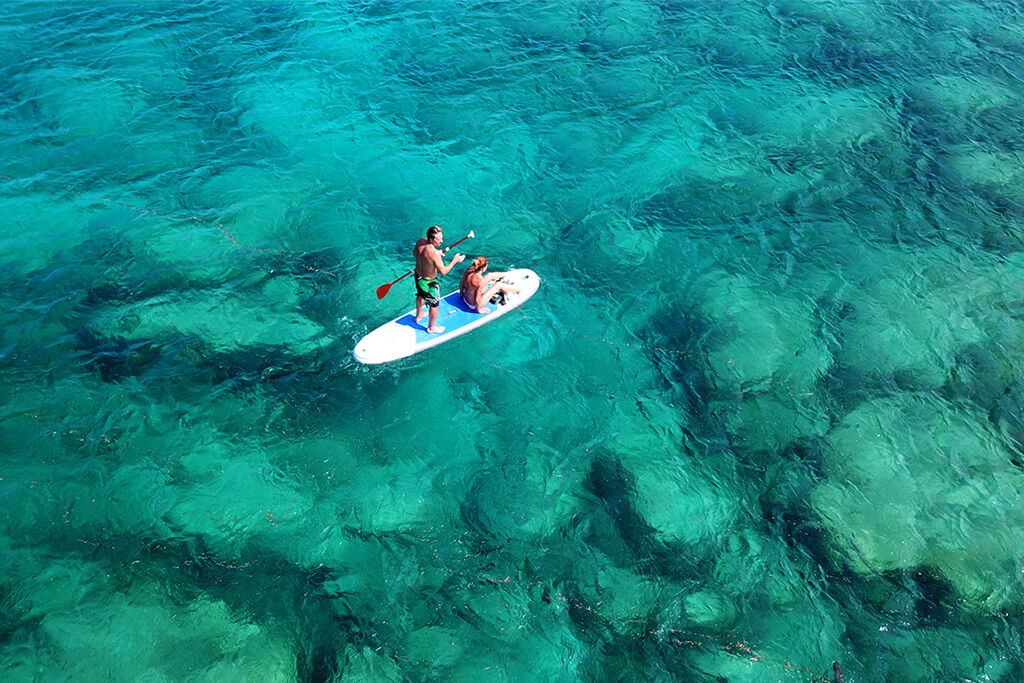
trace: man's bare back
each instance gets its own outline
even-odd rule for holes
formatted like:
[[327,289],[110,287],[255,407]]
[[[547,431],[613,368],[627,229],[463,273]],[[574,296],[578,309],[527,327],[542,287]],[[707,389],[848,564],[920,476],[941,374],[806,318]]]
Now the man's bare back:
[[440,253],[432,241],[425,238],[420,238],[417,242],[414,248],[415,268],[415,273],[423,278],[430,279],[437,277],[438,273],[438,269],[437,262],[442,260]]

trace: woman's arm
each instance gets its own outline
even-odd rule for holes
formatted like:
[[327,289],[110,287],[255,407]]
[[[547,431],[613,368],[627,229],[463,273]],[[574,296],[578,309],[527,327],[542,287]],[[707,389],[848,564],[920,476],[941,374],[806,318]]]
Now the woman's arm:
[[481,278],[480,284],[476,291],[476,306],[477,311],[483,313],[486,309],[486,305],[491,295],[490,290],[485,290],[487,281],[485,278]]

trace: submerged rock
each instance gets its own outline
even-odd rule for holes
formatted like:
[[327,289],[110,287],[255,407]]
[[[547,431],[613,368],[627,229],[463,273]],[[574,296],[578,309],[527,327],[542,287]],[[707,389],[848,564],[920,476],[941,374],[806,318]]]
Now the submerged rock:
[[462,638],[454,630],[440,626],[425,626],[409,633],[406,642],[405,655],[415,662],[433,668],[450,666],[460,657],[464,649]]
[[609,565],[601,568],[597,574],[597,599],[593,604],[597,612],[614,626],[619,633],[626,634],[635,633],[646,624],[649,615],[657,610],[665,592],[672,589],[654,578]]
[[301,525],[304,514],[311,508],[310,495],[267,460],[259,449],[231,448],[214,446],[199,448],[181,458],[178,473],[179,493],[172,508],[165,513],[167,521],[179,534],[201,537],[214,554],[222,558],[238,557],[250,542],[263,535],[288,535],[295,526]]
[[642,459],[635,459],[626,467],[635,479],[635,492],[632,499],[635,510],[664,542],[684,545],[709,556],[713,554],[722,536],[731,532],[743,514],[742,502],[738,500],[732,482],[716,480],[694,467],[687,458],[649,453]]
[[496,542],[524,544],[526,548],[560,528],[574,513],[580,505],[579,497],[583,471],[551,449],[531,444],[521,458],[511,459],[500,466],[484,470],[474,477],[462,507],[462,515],[480,533]]
[[949,166],[967,182],[995,187],[1007,192],[1018,199],[1024,197],[1019,187],[1024,175],[1024,158],[1018,152],[999,150],[986,145],[972,144],[953,148],[949,155]]
[[71,140],[90,141],[129,123],[143,106],[143,92],[137,86],[133,87],[90,68],[63,65],[28,70],[22,84],[22,96],[34,102],[39,111],[61,134]]
[[315,189],[312,183],[297,175],[275,173],[259,166],[238,165],[223,169],[206,180],[188,199],[217,212],[217,226],[229,241],[244,249],[279,249],[282,241],[293,233],[296,220],[302,209],[313,196]]
[[724,417],[726,428],[745,448],[762,451],[777,452],[794,442],[824,435],[830,426],[830,419],[825,400],[818,390],[787,394],[780,391],[764,394],[751,394],[743,396],[739,403],[725,401],[713,403],[711,408],[715,414]]
[[689,623],[697,627],[710,628],[721,630],[728,628],[733,625],[737,617],[737,610],[730,599],[718,592],[705,589],[687,595],[683,600],[683,617]]
[[903,386],[914,388],[934,388],[942,385],[948,377],[959,349],[984,339],[984,332],[979,326],[982,314],[977,302],[983,292],[976,289],[982,283],[975,278],[985,271],[948,248],[918,249],[912,256],[898,249],[863,249],[856,253],[850,252],[850,268],[856,267],[861,281],[856,288],[842,292],[842,298],[848,300],[851,311],[842,322],[840,329],[842,344],[839,360],[840,366],[874,378],[895,378]]
[[610,50],[645,49],[660,28],[661,16],[660,8],[650,3],[634,0],[616,0],[605,5],[598,13],[593,27],[588,30],[588,38],[596,42],[606,49]]
[[963,627],[943,626],[930,626],[908,629],[887,621],[873,622],[855,635],[862,648],[884,654],[874,658],[867,658],[856,664],[864,673],[855,676],[854,661],[843,660],[845,680],[849,683],[859,680],[918,681],[940,680],[991,681],[1013,680],[1015,676],[1015,659],[1006,655],[1005,645],[998,639],[993,639],[987,634]]
[[739,391],[777,389],[780,393],[808,391],[832,364],[832,356],[820,335],[812,303],[777,295],[769,296],[761,285],[744,276],[716,273],[707,277],[708,287],[700,303],[700,309],[717,331],[707,357],[716,380]]
[[[74,250],[89,239],[89,226],[94,217],[94,212],[106,211],[106,207],[98,207],[97,203],[86,198],[78,198],[71,201],[59,200],[50,196],[30,194],[23,194],[16,196],[0,196],[0,212],[9,217],[6,229],[0,239],[0,247],[4,254],[4,269],[12,276],[25,276],[34,271],[46,268],[58,254]],[[39,232],[39,226],[45,226],[45,231]]]
[[399,666],[391,659],[365,646],[360,649],[351,645],[346,648],[344,655],[345,662],[340,674],[340,683],[400,683],[405,680]]
[[236,617],[223,601],[203,598],[177,603],[167,599],[167,587],[144,581],[137,582],[123,592],[109,581],[92,582],[87,591],[78,593],[65,605],[53,605],[38,622],[37,635],[48,644],[40,652],[40,661],[31,663],[42,671],[57,663],[67,675],[84,680],[176,680],[195,677],[211,680],[257,680],[282,683],[296,679],[296,657],[286,642],[275,637],[271,630],[259,624]]
[[914,95],[935,109],[935,115],[940,116],[947,121],[961,118],[965,115],[975,115],[987,109],[1007,105],[1016,100],[1016,94],[1004,85],[993,79],[975,73],[970,75],[964,74],[941,74],[923,81],[911,90]]
[[263,347],[279,347],[297,355],[313,352],[333,342],[322,326],[294,311],[294,302],[274,302],[258,295],[249,297],[218,291],[190,292],[179,296],[161,295],[142,301],[114,307],[98,313],[91,321],[95,331],[112,337],[152,339],[157,338],[165,339],[182,335],[194,335],[220,353]]
[[732,106],[746,110],[745,120],[756,122],[758,132],[766,145],[777,147],[802,147],[821,155],[840,152],[876,140],[888,140],[896,132],[898,122],[897,113],[886,101],[887,93],[869,88],[851,88],[836,90],[794,84],[791,90],[782,88],[769,91],[753,88],[736,91],[731,100]]
[[985,417],[926,394],[906,393],[865,403],[850,413],[827,437],[833,448],[824,450],[824,465],[828,481],[815,488],[810,500],[830,531],[832,546],[856,572],[870,573],[928,567],[947,579],[971,607],[987,613],[1020,604],[1024,581],[1019,570],[1019,548],[1024,547],[1024,503],[1016,493],[1024,487],[1024,475],[1012,464],[1008,451]]

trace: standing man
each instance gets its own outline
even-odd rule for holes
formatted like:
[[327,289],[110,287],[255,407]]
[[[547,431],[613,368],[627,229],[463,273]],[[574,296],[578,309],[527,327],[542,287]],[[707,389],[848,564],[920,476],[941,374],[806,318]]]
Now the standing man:
[[425,301],[429,309],[427,332],[436,334],[444,331],[444,327],[436,324],[440,299],[440,287],[438,281],[439,275],[447,275],[455,265],[463,261],[465,256],[458,252],[448,265],[444,265],[443,256],[444,251],[440,251],[440,246],[443,242],[443,232],[440,226],[434,225],[427,230],[426,237],[418,240],[413,251],[416,264],[414,272],[416,291],[416,300],[415,321],[419,322],[424,315],[422,308]]

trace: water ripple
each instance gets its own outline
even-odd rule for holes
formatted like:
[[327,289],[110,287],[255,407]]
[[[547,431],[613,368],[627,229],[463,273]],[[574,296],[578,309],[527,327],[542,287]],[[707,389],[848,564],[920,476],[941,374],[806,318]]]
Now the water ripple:
[[[1020,635],[1005,627],[1021,610],[1022,376],[1024,278],[1020,138],[1024,17],[1017,3],[775,2],[767,4],[445,2],[235,5],[212,0],[189,4],[8,3],[0,7],[0,93],[2,249],[0,485],[10,512],[1,521],[7,637],[0,649],[5,669],[121,681],[151,676],[325,680],[338,677],[437,679],[618,679],[831,680],[835,660],[851,680],[1012,679],[1021,675]],[[409,268],[411,243],[433,222],[500,267],[530,266],[544,278],[541,293],[513,315],[435,351],[378,368],[358,365],[349,354],[357,338],[413,304],[405,281],[379,302],[373,291]]]

